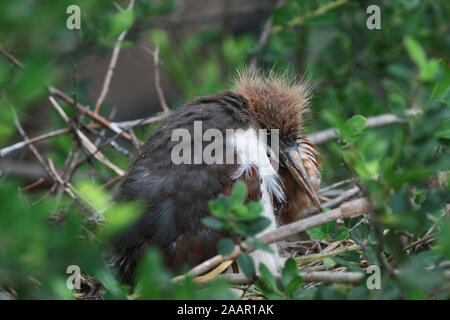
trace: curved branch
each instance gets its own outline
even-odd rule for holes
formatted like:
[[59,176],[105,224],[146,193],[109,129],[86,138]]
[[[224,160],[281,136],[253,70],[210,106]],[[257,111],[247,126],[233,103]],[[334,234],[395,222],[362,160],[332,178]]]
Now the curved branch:
[[[394,114],[384,114],[367,118],[366,123],[366,128],[374,128],[387,125],[406,122],[407,120],[399,117]],[[308,136],[308,138],[312,143],[317,145],[325,143],[334,140],[338,138],[335,131],[337,129],[331,128],[325,130],[314,133]],[[405,111],[405,115],[411,116],[415,116],[423,112],[421,110],[413,109],[409,109]]]
[[[265,244],[270,244],[284,239],[306,230],[340,218],[347,218],[359,216],[366,212],[370,207],[370,201],[366,198],[360,198],[355,200],[343,203],[341,206],[326,213],[320,214],[282,226],[273,231],[267,233],[257,238]],[[241,251],[241,247],[245,248],[246,252],[250,252],[254,250],[244,243],[242,242],[240,246],[236,245],[232,253],[227,256],[218,255],[198,265],[189,271],[187,275],[194,276],[198,276],[208,271],[226,260],[235,260]]]

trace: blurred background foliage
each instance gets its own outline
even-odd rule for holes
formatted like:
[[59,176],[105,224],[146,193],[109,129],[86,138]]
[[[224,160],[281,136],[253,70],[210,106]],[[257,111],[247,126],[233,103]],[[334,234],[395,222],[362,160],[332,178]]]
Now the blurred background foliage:
[[[350,174],[343,164],[351,168],[364,193],[370,196],[379,206],[374,215],[382,230],[389,229],[389,233],[380,240],[371,226],[362,224],[351,232],[337,232],[335,225],[326,225],[309,233],[311,237],[331,239],[350,238],[356,241],[381,241],[391,264],[401,271],[401,277],[384,277],[384,291],[368,291],[364,282],[356,286],[339,285],[319,286],[292,296],[290,289],[288,297],[324,299],[331,298],[449,298],[448,281],[443,278],[443,269],[450,259],[449,189],[450,95],[450,34],[449,30],[450,2],[426,0],[364,1],[290,0],[277,7],[275,1],[263,1],[243,13],[239,13],[240,3],[228,0],[213,1],[217,15],[202,11],[205,1],[162,0],[138,0],[133,11],[121,11],[129,4],[125,1],[62,0],[58,1],[2,0],[0,4],[0,47],[24,64],[22,69],[0,54],[0,147],[22,140],[14,124],[12,107],[31,136],[66,126],[47,101],[48,86],[56,86],[72,96],[76,85],[77,100],[88,106],[93,106],[106,69],[98,70],[98,78],[85,76],[90,56],[107,62],[119,34],[129,28],[118,64],[131,52],[138,69],[150,66],[147,50],[159,46],[164,88],[171,108],[177,108],[193,97],[229,89],[232,76],[257,56],[260,67],[307,76],[315,86],[307,134],[334,126],[340,139],[321,145],[324,185],[350,178]],[[108,236],[128,223],[138,210],[131,205],[109,209],[97,218],[64,197],[49,196],[38,202],[49,188],[38,188],[28,193],[19,189],[35,180],[12,169],[0,158],[0,283],[15,290],[19,298],[72,298],[72,293],[66,289],[67,265],[78,264],[85,275],[94,277],[104,284],[107,298],[124,298],[126,290],[117,283],[107,265],[104,245]],[[223,282],[216,282],[206,287],[198,287],[189,279],[174,284],[167,280],[172,276],[162,267],[160,254],[151,250],[144,261],[137,291],[140,298],[226,298],[231,296]],[[143,84],[143,103],[138,102],[133,88],[140,86],[133,73],[121,72],[119,66],[115,73],[116,84],[102,111],[105,116],[116,108],[118,115],[115,120],[126,120],[157,112],[159,107],[156,95],[145,88],[152,86],[152,68],[146,70],[149,83]],[[75,176],[76,184],[89,202],[103,209],[114,192],[99,191],[99,185],[112,178],[111,171],[97,161],[80,168]],[[59,167],[63,166],[72,141],[72,135],[63,135],[37,145]],[[417,251],[400,249],[402,231],[410,233],[413,240],[421,239],[432,227],[437,230],[434,241]],[[370,129],[366,128],[366,118],[390,112],[405,119],[404,123]],[[81,7],[81,30],[66,29],[67,7],[75,3]],[[381,7],[381,30],[368,30],[366,8],[373,3]],[[106,148],[104,154],[120,167],[125,169],[133,160]],[[260,286],[267,297],[274,298],[280,291],[268,274]],[[8,157],[15,166],[34,159],[24,148]],[[273,24],[267,43],[261,45],[258,41],[267,19],[273,11]],[[327,262],[345,266],[354,264],[360,256],[344,255]],[[370,264],[385,265],[375,253],[376,247],[368,246],[366,254]],[[136,134],[145,140],[158,124],[142,127]],[[67,104],[62,105],[70,117],[76,112]],[[418,110],[419,116],[407,117],[406,110]],[[358,221],[345,221],[347,229],[352,228]],[[128,104],[123,104],[116,92],[121,92]],[[194,15],[185,13],[191,5]]]

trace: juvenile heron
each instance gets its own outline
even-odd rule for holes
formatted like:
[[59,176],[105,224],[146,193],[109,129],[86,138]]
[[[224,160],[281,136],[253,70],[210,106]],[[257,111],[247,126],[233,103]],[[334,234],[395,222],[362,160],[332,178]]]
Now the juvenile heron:
[[[140,218],[117,237],[113,245],[115,260],[121,282],[133,283],[137,265],[146,247],[155,246],[161,250],[165,263],[169,268],[177,270],[183,265],[194,266],[217,254],[217,243],[225,234],[202,225],[202,219],[209,215],[207,203],[221,194],[229,194],[235,181],[242,180],[247,184],[250,200],[260,201],[264,208],[262,215],[271,220],[271,225],[264,232],[272,230],[278,226],[303,218],[312,204],[320,209],[320,203],[317,193],[321,180],[319,155],[317,149],[303,134],[305,118],[309,102],[309,87],[304,81],[283,75],[254,73],[250,76],[242,75],[237,78],[231,91],[197,98],[172,114],[154,133],[144,145],[138,158],[131,167],[116,196],[118,201],[138,200],[144,204],[145,210]],[[199,151],[199,141],[188,140],[189,150],[194,150],[187,163],[179,163],[173,160],[173,150],[180,143],[172,137],[175,130],[180,129],[194,137],[195,124],[201,123],[203,133],[214,128],[223,134],[223,150],[232,150],[233,161],[227,161],[225,153],[221,159],[212,163],[199,161],[208,142],[201,138]],[[272,272],[280,271],[281,260],[274,244],[274,254],[257,251],[251,253],[256,265],[263,261]],[[260,128],[267,134],[276,129],[279,135],[279,146],[271,146],[271,136],[260,140]],[[271,161],[270,153],[279,148],[279,162]],[[232,135],[226,133],[230,128],[234,130]]]

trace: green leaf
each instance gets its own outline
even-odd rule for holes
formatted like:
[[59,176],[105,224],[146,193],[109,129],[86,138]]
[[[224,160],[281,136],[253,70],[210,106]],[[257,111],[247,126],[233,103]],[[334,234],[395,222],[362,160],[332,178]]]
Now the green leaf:
[[247,228],[247,235],[252,236],[253,236],[261,232],[267,228],[271,223],[271,222],[268,218],[262,217],[260,217],[248,223]]
[[435,100],[443,102],[450,106],[450,66],[443,60],[442,59],[439,63],[440,68],[442,73],[441,74],[433,89],[432,95],[432,99]]
[[248,219],[248,211],[247,207],[243,204],[234,204],[230,207],[230,211],[240,220],[250,220],[252,219]]
[[336,261],[329,257],[325,257],[322,262],[324,262],[322,263],[326,266],[334,266],[338,263]]
[[220,230],[224,228],[224,222],[212,217],[206,217],[202,219],[202,223],[208,227],[209,227],[216,230]]
[[436,131],[435,136],[440,139],[446,139],[446,140],[450,139],[450,119],[447,119],[441,122]]
[[281,271],[281,279],[284,286],[286,287],[293,278],[298,275],[298,270],[296,260],[291,257],[285,261],[285,265]]
[[235,244],[235,242],[230,238],[223,238],[225,239],[221,239],[218,244],[218,253],[224,256],[229,254],[233,251]]
[[340,129],[340,131],[341,137],[345,140],[350,140],[357,136],[358,135],[364,130],[366,125],[366,118],[360,115],[356,115],[349,119],[348,119]]
[[306,231],[308,235],[314,239],[321,240],[328,240],[328,234],[322,231],[319,227],[314,227],[316,228],[312,228]]
[[299,275],[295,277],[294,277],[285,288],[285,290],[284,290],[287,294],[291,294],[291,293],[299,288],[304,282],[304,278]]
[[241,252],[238,257],[237,259],[238,263],[242,270],[245,275],[249,278],[253,278],[253,277],[255,273],[255,267],[253,259],[246,253],[242,252]]
[[218,218],[223,219],[227,216],[227,208],[224,204],[223,199],[221,201],[221,197],[223,197],[223,195],[220,195],[218,199],[214,200],[209,202],[209,210],[212,215]]
[[236,218],[241,221],[249,221],[257,219],[261,214],[262,209],[262,205],[258,202],[251,202],[246,205],[241,204],[237,204],[233,205],[230,209],[235,215]]
[[281,273],[281,277],[282,283],[284,287],[284,291],[288,294],[290,294],[294,291],[299,288],[299,287],[304,281],[304,280],[299,274],[297,265],[294,259],[290,258],[286,260],[285,265],[282,270]]
[[130,28],[131,26],[134,22],[135,16],[134,11],[130,10],[123,10],[115,14],[111,21],[110,28],[110,35],[115,37],[119,35],[124,31]]
[[347,239],[349,236],[349,229],[345,227],[343,227],[337,231],[336,238],[337,241],[341,241]]
[[236,223],[232,223],[232,229],[237,233],[244,236],[247,236],[247,228],[246,224],[238,222]]
[[265,244],[262,242],[257,238],[250,238],[246,240],[246,242],[251,248],[263,250],[267,252],[273,253],[273,251],[271,247],[269,245]]
[[427,60],[426,54],[424,50],[418,41],[408,35],[404,39],[403,43],[411,59],[415,62],[419,69],[420,78],[424,81],[431,80],[435,75],[439,67],[439,63],[438,60],[434,59]]
[[81,195],[82,199],[88,202],[93,206],[99,211],[101,212],[110,206],[110,199],[107,193],[98,186],[92,183],[92,181],[86,180],[80,180],[75,182],[76,189],[78,190]]
[[420,44],[415,39],[408,35],[407,37],[406,35],[403,41],[405,47],[408,52],[409,55],[414,62],[418,65],[424,64],[426,61],[426,56],[425,52]]
[[119,232],[129,226],[139,218],[140,214],[144,210],[138,204],[133,202],[129,203],[122,202],[110,207],[105,213],[105,221],[104,225],[102,229],[102,234],[107,237]]
[[262,263],[259,264],[259,269],[260,275],[265,284],[267,285],[269,289],[274,290],[277,288],[276,285],[276,280],[275,278],[266,266]]
[[246,184],[242,181],[237,181],[234,185],[231,192],[231,201],[233,205],[239,204],[243,204],[247,197],[248,190]]
[[254,201],[251,202],[247,204],[248,214],[249,217],[253,217],[251,218],[254,219],[260,216],[262,211],[263,211],[263,207],[261,203]]

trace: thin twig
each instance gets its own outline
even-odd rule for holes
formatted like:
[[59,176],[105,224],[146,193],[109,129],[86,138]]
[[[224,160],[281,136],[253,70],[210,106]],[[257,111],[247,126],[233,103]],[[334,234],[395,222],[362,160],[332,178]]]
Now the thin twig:
[[169,108],[166,101],[163,90],[162,90],[160,82],[160,65],[159,50],[159,46],[156,46],[156,47],[152,53],[153,58],[154,62],[154,76],[155,88],[157,92],[161,107],[162,108],[164,112],[168,112]]
[[[249,66],[247,70],[247,74],[250,75],[256,70],[257,63],[262,50],[264,49],[271,33],[271,31],[273,23],[273,12],[271,12],[264,25],[264,27],[258,41],[258,52],[256,52],[251,56]],[[285,0],[278,0],[274,8],[275,11],[276,9],[284,4]]]
[[36,137],[32,138],[19,142],[16,143],[10,146],[0,149],[0,158],[1,158],[7,155],[12,152],[20,149],[32,144],[52,138],[57,136],[71,132],[73,130],[70,128],[62,128],[64,129],[60,129],[44,134],[40,135]]
[[[138,126],[155,123],[167,119],[173,112],[161,112],[153,116],[129,121],[115,122],[110,122],[104,118],[98,115],[96,115],[90,110],[78,103],[77,106],[81,111],[92,117],[105,127],[116,133],[119,133],[128,140],[132,142],[133,140],[132,136],[124,131],[123,128],[132,128]],[[0,149],[0,158],[5,156],[13,151],[18,150],[30,144],[42,141],[64,134],[72,132],[72,128],[63,128],[41,135],[37,136],[26,141],[22,141]],[[396,123],[401,123],[407,121],[392,114],[385,114],[367,118],[366,124],[366,128],[372,128],[379,127]],[[325,143],[337,139],[334,128],[327,129],[317,132],[308,136],[308,139],[313,143],[317,145]],[[73,100],[63,92],[50,86],[50,92],[73,106]],[[415,116],[421,113],[421,110],[409,109],[405,113],[410,116]],[[94,124],[88,127],[95,129],[99,126]]]
[[295,258],[296,261],[298,265],[301,265],[315,261],[325,259],[323,258],[339,255],[343,253],[356,250],[360,250],[361,249],[361,245],[352,245],[350,246],[337,249],[325,252],[323,252],[307,255],[302,256]]
[[352,179],[348,179],[346,180],[340,181],[332,184],[326,187],[322,188],[317,192],[320,194],[322,194],[328,191],[336,188],[349,183],[353,181]]
[[[366,128],[373,128],[392,124],[397,123],[402,123],[408,121],[404,119],[397,116],[393,114],[385,114],[381,115],[366,118]],[[317,145],[325,143],[331,141],[335,140],[338,138],[336,134],[336,129],[332,128],[314,133],[308,136],[308,138],[312,143]],[[405,111],[405,115],[412,116],[416,116],[422,112],[421,110],[413,109],[409,109]]]
[[53,106],[68,125],[71,126],[76,133],[81,143],[89,153],[93,155],[97,159],[120,176],[125,175],[125,171],[124,171],[118,167],[106,158],[81,130],[78,129],[70,119],[52,96],[50,96],[49,99]]
[[[361,198],[341,204],[341,206],[326,213],[320,214],[282,226],[273,231],[267,233],[259,237],[258,239],[265,244],[270,244],[284,239],[319,225],[342,218],[347,218],[360,216],[370,208],[369,200],[366,198]],[[244,243],[239,244],[241,245],[236,245],[233,251],[230,255],[224,256],[218,255],[198,265],[189,271],[187,275],[197,276],[206,272],[227,260],[233,260],[241,253],[241,247],[244,248],[248,253],[254,250]]]
[[[119,54],[121,49],[121,45],[128,31],[128,29],[122,32],[117,39],[116,44],[115,44],[111,58],[107,72],[105,76],[101,92],[99,96],[95,105],[94,114],[98,114],[106,96],[109,90],[111,81],[118,59]],[[127,10],[132,10],[134,6],[136,0],[130,0]]]
[[131,136],[122,130],[120,126],[114,123],[110,122],[105,118],[93,112],[84,106],[79,103],[75,104],[74,103],[73,99],[59,89],[53,87],[49,87],[50,93],[55,96],[65,101],[90,117],[105,127],[116,133],[120,134],[123,137],[130,141],[131,141]]
[[[332,208],[345,201],[359,193],[360,191],[359,187],[355,186],[355,187],[345,191],[340,195],[334,199],[330,200],[331,201],[326,202],[322,205],[322,209],[331,208]],[[318,213],[318,212],[317,208],[313,208],[307,213],[310,214]]]
[[[305,21],[310,18],[314,17],[319,16],[346,3],[349,0],[336,0],[318,8],[315,10],[304,15],[299,16],[293,19],[287,23],[286,28],[292,29],[290,28],[292,28],[300,25]],[[284,27],[280,26],[275,26],[271,31],[272,34],[275,34],[283,30]]]
[[[367,275],[362,272],[347,272],[325,271],[313,271],[311,272],[299,272],[300,276],[307,282],[334,282],[353,283],[357,283]],[[249,279],[243,274],[227,274],[219,275],[216,279],[224,280],[231,284],[238,285],[244,285],[253,283],[255,279]],[[280,275],[276,275],[275,278],[277,279],[281,279]],[[260,279],[260,277],[256,276],[256,279]]]
[[17,59],[12,55],[5,50],[1,45],[0,47],[0,53],[1,53],[9,59],[14,64],[20,68],[24,68],[24,65]]

